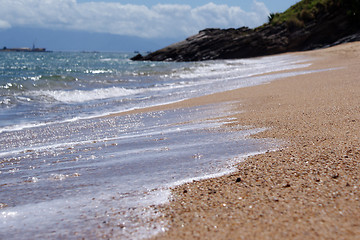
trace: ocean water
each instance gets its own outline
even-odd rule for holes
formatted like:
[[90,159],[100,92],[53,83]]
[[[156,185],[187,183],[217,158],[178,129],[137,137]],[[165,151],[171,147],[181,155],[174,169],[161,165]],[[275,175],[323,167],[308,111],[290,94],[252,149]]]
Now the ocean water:
[[[276,148],[278,143],[268,140],[259,140],[248,138],[250,134],[263,130],[241,126],[234,128],[225,124],[236,120],[226,116],[234,110],[231,103],[137,114],[115,115],[110,114],[164,104],[218,92],[270,82],[274,79],[312,72],[298,69],[309,67],[307,59],[294,56],[276,56],[241,60],[211,61],[194,63],[136,62],[128,60],[133,54],[121,53],[75,53],[53,52],[49,53],[0,53],[0,239],[106,239],[110,238],[133,239],[142,239],[167,229],[167,222],[152,221],[160,214],[156,210],[156,205],[166,203],[170,197],[169,187],[192,180],[221,175],[232,171],[234,164],[249,155]],[[275,73],[284,70],[295,70],[290,73]]]

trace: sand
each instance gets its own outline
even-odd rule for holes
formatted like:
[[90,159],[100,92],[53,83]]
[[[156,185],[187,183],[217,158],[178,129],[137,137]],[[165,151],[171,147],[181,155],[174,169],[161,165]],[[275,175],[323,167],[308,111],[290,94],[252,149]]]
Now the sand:
[[278,150],[250,157],[239,163],[236,172],[223,177],[194,182],[179,186],[172,190],[172,199],[169,204],[159,208],[169,225],[168,231],[157,236],[153,239],[360,239],[360,50],[360,43],[350,43],[326,49],[291,54],[302,55],[311,58],[312,66],[306,69],[319,69],[332,68],[333,70],[320,72],[277,80],[267,84],[216,94],[179,103],[177,107],[183,107],[225,101],[237,101],[233,106],[235,112],[228,115],[237,119],[233,124],[269,128],[264,132],[251,137],[259,138],[273,138],[283,141],[284,145]]

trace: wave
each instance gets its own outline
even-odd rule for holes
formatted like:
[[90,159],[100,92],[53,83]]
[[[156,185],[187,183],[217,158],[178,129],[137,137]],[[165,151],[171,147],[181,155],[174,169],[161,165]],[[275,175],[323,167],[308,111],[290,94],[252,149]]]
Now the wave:
[[71,90],[69,91],[65,90],[46,90],[38,91],[33,93],[34,95],[43,96],[49,97],[57,101],[65,103],[79,103],[97,100],[127,96],[137,94],[144,91],[144,89],[128,89],[121,87],[112,87],[108,88],[103,88],[91,90]]
[[105,70],[101,69],[96,69],[94,70],[85,70],[84,73],[100,74],[109,73],[113,73],[113,70],[108,70],[110,69]]
[[308,59],[302,57],[286,56],[276,56],[272,57],[268,57],[249,59],[230,60],[216,61],[212,61],[196,64],[190,68],[182,69],[172,74],[171,77],[176,78],[184,79],[205,78],[217,78],[220,80],[229,76],[247,77],[249,76],[258,75],[271,72],[295,69],[298,68],[303,68],[309,66]]

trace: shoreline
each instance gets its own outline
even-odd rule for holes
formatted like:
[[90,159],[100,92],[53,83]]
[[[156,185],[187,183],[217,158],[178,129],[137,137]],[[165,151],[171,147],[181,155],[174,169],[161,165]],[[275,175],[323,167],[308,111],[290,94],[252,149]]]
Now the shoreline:
[[184,101],[173,105],[152,109],[150,111],[161,109],[193,106],[219,102],[242,102],[235,108],[242,113],[229,113],[229,117],[235,117],[238,121],[233,125],[244,125],[269,129],[264,132],[255,135],[254,138],[274,138],[288,143],[278,151],[253,156],[238,164],[236,172],[226,176],[198,181],[178,186],[173,189],[171,202],[159,208],[163,215],[163,220],[170,222],[169,230],[152,238],[155,239],[356,239],[360,234],[360,176],[360,140],[357,135],[360,128],[360,81],[356,80],[360,73],[357,67],[360,62],[360,43],[356,42],[325,49],[290,54],[311,57],[313,63],[307,70],[336,68],[336,70],[319,72],[276,80],[269,83],[210,95]]
[[[107,117],[128,115],[141,113],[148,112],[152,112],[184,108],[193,107],[211,104],[226,103],[226,102],[239,101],[239,99],[234,100],[233,96],[231,96],[231,93],[240,89],[245,89],[253,87],[259,86],[273,82],[284,78],[289,78],[286,76],[280,76],[270,80],[263,83],[258,83],[254,85],[242,87],[237,89],[226,90],[221,92],[210,93],[210,94],[193,97],[188,98],[167,103],[161,103],[157,105],[143,107],[126,110],[119,112],[110,113],[99,116],[94,118],[100,118]],[[289,74],[298,72],[302,72],[297,75],[309,75],[308,71],[327,71],[330,69],[324,69],[313,67],[312,66],[314,58],[309,58],[307,55],[306,61],[296,63],[300,65],[310,63],[310,66],[305,66],[293,69],[289,69],[269,72],[265,73],[257,74],[250,77],[257,77],[270,76],[278,74]],[[292,53],[281,53],[273,56],[291,55],[300,56],[300,54]],[[264,56],[262,57],[256,57],[259,58],[264,58],[272,56]]]

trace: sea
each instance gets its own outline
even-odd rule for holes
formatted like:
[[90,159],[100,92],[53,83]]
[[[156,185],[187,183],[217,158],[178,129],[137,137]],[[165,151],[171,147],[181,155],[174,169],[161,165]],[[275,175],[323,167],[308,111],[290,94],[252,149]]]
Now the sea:
[[275,149],[281,143],[266,139],[252,139],[249,135],[265,130],[233,124],[237,119],[230,116],[239,111],[235,106],[243,103],[233,102],[192,107],[177,108],[160,111],[141,111],[135,114],[131,110],[163,105],[210,94],[266,83],[280,78],[311,73],[305,68],[310,66],[309,59],[293,55],[283,55],[248,59],[193,62],[138,62],[129,60],[134,54],[130,53],[73,52],[0,52],[0,239],[144,239],[167,230],[169,226],[156,206],[168,203],[171,199],[170,188],[190,181],[219,176],[232,172],[236,163],[251,155]]

